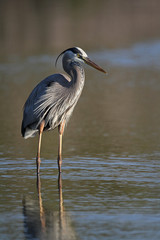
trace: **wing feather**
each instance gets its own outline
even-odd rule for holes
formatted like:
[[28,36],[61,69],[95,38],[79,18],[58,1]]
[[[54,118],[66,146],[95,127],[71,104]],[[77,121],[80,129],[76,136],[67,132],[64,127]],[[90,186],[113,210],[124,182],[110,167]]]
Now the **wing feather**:
[[55,122],[55,124],[58,120],[58,119],[63,113],[66,109],[67,105],[65,103],[70,101],[70,96],[69,92],[70,82],[68,77],[62,74],[55,74],[48,77],[39,83],[33,90],[27,100],[24,106],[24,111],[22,125],[22,134],[24,137],[26,129],[29,128],[36,130],[40,123],[45,117],[46,119],[46,125],[52,121],[54,116]]

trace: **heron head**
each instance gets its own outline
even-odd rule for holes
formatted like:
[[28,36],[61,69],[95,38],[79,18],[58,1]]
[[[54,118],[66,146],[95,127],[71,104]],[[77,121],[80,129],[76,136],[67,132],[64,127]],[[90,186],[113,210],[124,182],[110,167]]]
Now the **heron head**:
[[72,47],[74,48],[70,48],[62,52],[57,58],[55,64],[56,65],[59,58],[61,56],[65,54],[66,55],[67,53],[68,59],[80,62],[85,63],[100,71],[104,73],[108,73],[99,66],[89,59],[88,55],[85,52],[85,51],[78,47]]

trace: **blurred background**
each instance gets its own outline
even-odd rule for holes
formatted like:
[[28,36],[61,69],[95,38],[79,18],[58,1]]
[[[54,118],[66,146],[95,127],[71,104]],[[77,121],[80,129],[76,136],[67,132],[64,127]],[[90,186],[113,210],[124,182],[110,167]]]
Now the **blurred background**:
[[157,39],[160,37],[160,21],[159,10],[160,4],[158,0],[148,1],[150,0],[102,0],[98,1],[94,0],[58,0],[60,1],[52,0],[38,0],[16,0],[12,1],[8,0],[4,1],[0,1],[0,14],[1,18],[0,25],[0,34],[1,56],[5,55],[17,54],[17,55],[47,53],[51,54],[62,50],[71,46],[80,46],[88,50],[125,47],[137,42],[146,41]]
[[[0,1],[0,44],[1,48],[0,55],[0,78],[1,84],[0,88],[1,110],[1,128],[2,144],[5,140],[17,148],[17,141],[21,146],[24,142],[20,134],[20,128],[22,116],[22,109],[25,101],[32,89],[37,83],[50,74],[62,71],[59,60],[58,69],[55,69],[54,63],[57,55],[65,49],[74,46],[78,46],[85,50],[91,58],[109,72],[108,79],[87,67],[87,78],[86,85],[79,103],[79,109],[76,108],[73,117],[73,123],[68,125],[70,129],[66,133],[71,137],[78,134],[82,135],[82,139],[86,138],[90,143],[89,136],[92,133],[85,135],[84,130],[95,128],[100,123],[96,121],[95,117],[101,116],[101,124],[104,128],[104,135],[110,139],[114,133],[113,129],[123,130],[123,134],[130,132],[134,125],[140,129],[146,124],[147,130],[154,126],[153,121],[158,123],[159,112],[158,97],[152,90],[159,90],[160,43],[160,16],[159,12],[160,2],[157,0],[102,0],[98,1],[92,0],[57,0],[38,0],[15,0],[13,1],[8,0],[4,1]],[[102,133],[97,129],[94,134],[100,137]],[[25,142],[25,144],[33,145],[34,139]],[[80,153],[82,150],[82,142],[78,147]],[[75,131],[70,130],[75,122]],[[10,136],[15,137],[15,141],[11,142]],[[85,116],[84,112],[89,111],[89,115]],[[126,148],[125,141],[122,148]],[[94,122],[95,119],[95,123],[91,126],[90,122]],[[77,134],[78,125],[80,129]],[[110,127],[110,122],[114,125]],[[115,145],[115,135],[113,141]],[[106,144],[102,144],[106,149]],[[142,132],[146,133],[146,129]]]
[[[29,94],[36,84],[47,76],[59,72],[63,72],[60,58],[56,69],[55,66],[55,58],[64,50],[73,46],[78,46],[85,50],[92,60],[109,72],[107,77],[103,74],[90,67],[85,66],[86,80],[83,92],[64,133],[62,176],[65,211],[67,216],[70,211],[72,223],[67,229],[69,234],[77,237],[66,239],[120,239],[127,239],[156,240],[160,239],[159,223],[160,215],[159,201],[160,197],[159,187],[160,145],[160,0],[27,0],[0,0],[0,167],[1,186],[0,195],[0,204],[2,213],[0,220],[0,239],[40,239],[34,235],[41,236],[39,213],[39,207],[42,203],[35,203],[32,199],[37,199],[36,184],[36,173],[35,159],[37,147],[37,137],[25,141],[21,136],[20,131],[24,104]],[[41,174],[43,206],[46,219],[46,234],[51,234],[51,239],[61,239],[52,237],[58,235],[60,231],[52,227],[60,224],[59,204],[57,184],[57,161],[58,135],[57,130],[43,133],[41,157]],[[27,215],[27,205],[29,210]]]

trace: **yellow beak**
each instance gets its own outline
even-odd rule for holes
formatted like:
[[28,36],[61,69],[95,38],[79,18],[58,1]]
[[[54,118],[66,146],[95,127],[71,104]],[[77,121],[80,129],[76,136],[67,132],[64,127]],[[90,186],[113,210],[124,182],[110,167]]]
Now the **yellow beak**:
[[83,57],[84,62],[89,65],[98,70],[106,74],[107,74],[107,72],[99,66],[92,61],[87,57]]

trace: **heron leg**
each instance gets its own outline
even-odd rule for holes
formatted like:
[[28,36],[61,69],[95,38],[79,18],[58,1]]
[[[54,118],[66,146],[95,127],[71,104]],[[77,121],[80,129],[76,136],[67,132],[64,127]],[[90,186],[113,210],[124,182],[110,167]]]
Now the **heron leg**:
[[37,168],[37,174],[39,174],[40,168],[40,161],[41,163],[40,158],[40,153],[41,145],[42,133],[44,129],[45,123],[45,121],[42,121],[39,127],[39,132],[38,147],[36,160]]
[[62,138],[64,130],[65,125],[65,121],[63,121],[58,127],[59,135],[59,139],[58,154],[58,165],[59,173],[61,173],[62,158]]

